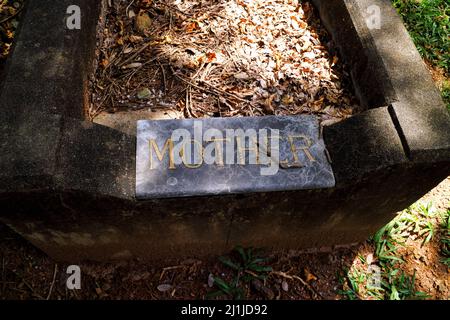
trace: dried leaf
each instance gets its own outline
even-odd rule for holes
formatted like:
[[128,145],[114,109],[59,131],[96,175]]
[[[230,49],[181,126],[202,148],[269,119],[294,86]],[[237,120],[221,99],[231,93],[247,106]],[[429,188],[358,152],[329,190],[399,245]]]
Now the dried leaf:
[[101,60],[100,64],[102,68],[106,69],[109,65],[109,63],[108,59],[105,59]]
[[140,90],[137,94],[138,99],[146,99],[150,98],[152,93],[151,92],[148,88],[144,88]]
[[128,64],[122,67],[124,69],[129,69],[141,67],[143,64],[139,62],[134,63]]
[[206,54],[207,60],[208,64],[209,63],[213,62],[216,58],[217,57],[216,53],[212,52],[210,52]]
[[[186,117],[241,116],[272,114],[282,115],[286,114],[319,113],[322,120],[341,119],[353,114],[357,106],[354,97],[346,86],[352,81],[345,81],[349,76],[339,63],[339,59],[327,52],[329,38],[309,2],[268,0],[241,1],[236,2],[207,1],[191,7],[192,1],[176,1],[165,7],[161,1],[140,0],[131,5],[126,1],[115,1],[106,24],[100,56],[108,58],[98,63],[101,71],[113,64],[124,69],[133,69],[129,72],[98,72],[95,86],[98,100],[111,104],[135,105],[137,90],[144,83],[153,93],[157,106],[178,106]],[[147,106],[147,93],[141,92],[142,106]],[[113,109],[112,106],[93,106],[93,110]],[[188,94],[180,98],[179,92],[185,92],[187,86]],[[149,61],[156,56],[161,63]],[[206,80],[215,87],[203,85]],[[123,67],[120,61],[127,61]],[[141,68],[144,62],[147,68]],[[159,95],[161,87],[164,92]]]
[[370,265],[373,263],[374,259],[373,254],[368,254],[367,258],[366,259],[367,264]]
[[272,104],[274,99],[275,99],[276,95],[277,94],[272,94],[267,98],[265,103],[264,105],[265,111],[272,114],[274,113],[274,109]]
[[185,28],[186,32],[188,33],[192,33],[197,30],[199,29],[199,25],[198,22],[194,22],[187,24]]
[[136,43],[144,41],[142,40],[144,39],[140,36],[135,35],[131,35],[129,38],[129,39],[132,43]]
[[249,75],[248,74],[244,72],[241,72],[236,74],[233,76],[237,79],[244,80],[249,79]]
[[318,279],[315,275],[310,272],[306,267],[304,270],[304,272],[306,280],[306,282],[317,281]]
[[137,15],[136,20],[136,27],[139,32],[144,32],[151,28],[152,21],[151,20],[148,14],[142,11]]
[[284,95],[282,99],[283,100],[281,100],[284,105],[288,105],[294,102],[294,98],[292,96],[288,95]]

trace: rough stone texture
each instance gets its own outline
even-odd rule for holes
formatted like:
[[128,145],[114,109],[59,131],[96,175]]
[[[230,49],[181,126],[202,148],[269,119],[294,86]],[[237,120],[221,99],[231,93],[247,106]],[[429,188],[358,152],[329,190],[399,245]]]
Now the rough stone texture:
[[395,166],[374,171],[346,187],[323,190],[281,192],[194,198],[156,200],[139,203],[78,193],[10,195],[9,201],[2,201],[3,214],[2,219],[37,246],[59,260],[75,262],[85,259],[106,260],[136,257],[152,260],[188,256],[201,256],[212,253],[220,254],[236,245],[284,248],[301,248],[348,243],[362,241],[392,218],[395,212],[404,208],[423,195],[424,188],[431,189],[443,179],[440,164],[430,166],[415,167]]
[[131,136],[136,136],[137,128],[137,122],[142,119],[151,120],[165,120],[178,119],[183,118],[182,112],[171,110],[148,110],[144,109],[142,110],[136,110],[131,113],[129,112],[103,113],[95,117],[93,121],[98,124],[112,128],[116,130],[127,134]]
[[[8,59],[4,77],[0,91],[1,108],[12,108],[19,113],[25,113],[36,110],[51,114],[59,114],[79,118],[84,117],[84,108],[79,108],[85,103],[89,73],[94,52],[95,40],[95,32],[101,1],[77,0],[34,0],[28,2],[23,17],[23,22],[17,37],[12,53],[13,59]],[[71,5],[78,5],[81,9],[81,30],[68,30],[66,26],[67,8]]]
[[7,138],[0,143],[0,192],[24,192],[45,189],[55,189],[88,192],[104,196],[111,196],[127,199],[134,199],[135,193],[135,138],[106,127],[83,121],[35,112],[16,115],[3,111],[0,115],[2,121],[0,125],[0,135]]
[[[279,116],[258,117],[220,118],[189,120],[139,121],[137,138],[136,195],[138,199],[197,196],[235,193],[264,192],[286,190],[313,189],[334,187],[335,183],[333,173],[326,156],[324,143],[320,136],[318,119],[314,116]],[[191,156],[184,156],[181,160],[187,162],[189,168],[183,163],[177,164],[176,149],[179,143],[185,145],[183,151]],[[189,137],[174,141],[171,135],[177,130],[185,130]],[[213,164],[207,164],[205,157],[209,154],[214,155]],[[166,144],[169,140],[173,142],[173,150]],[[159,158],[158,152],[164,153],[162,162]],[[211,142],[210,138],[222,140],[219,142]],[[214,137],[207,137],[208,132],[213,133]],[[245,147],[254,150],[242,152]],[[174,162],[171,169],[170,158]],[[307,147],[307,154],[302,148]],[[268,140],[273,141],[270,147]],[[150,144],[151,139],[156,145]],[[288,138],[292,137],[291,143]],[[208,151],[212,146],[213,150]],[[308,155],[314,159],[309,159]],[[196,142],[192,143],[193,138]],[[292,151],[293,146],[296,150]]]
[[349,0],[329,1],[331,0],[313,0],[313,2],[318,9],[322,21],[332,36],[335,44],[342,56],[349,66],[352,79],[356,94],[362,105],[366,107],[371,108],[386,106],[396,99],[394,90],[390,81],[383,62],[379,56],[368,28],[359,8],[356,4],[357,1]]
[[[174,199],[141,203],[120,200],[116,198],[96,196],[92,194],[76,192],[59,193],[13,194],[3,201],[7,214],[2,214],[2,220],[47,253],[59,260],[77,262],[85,259],[104,260],[126,259],[138,257],[156,260],[162,258],[189,255],[200,255],[225,251],[227,235],[229,231],[231,215],[227,210],[227,203],[230,199],[222,198],[218,199],[190,198],[185,201]],[[20,200],[21,206],[14,205]]]
[[[372,107],[380,107],[324,129],[324,139],[331,158],[337,186],[326,189],[250,193],[235,195],[160,199],[135,201],[135,136],[127,133],[131,125],[121,131],[81,121],[90,53],[93,53],[93,39],[85,37],[91,27],[95,29],[95,1],[79,0],[80,5],[93,10],[84,10],[86,29],[70,35],[60,28],[69,1],[29,0],[29,5],[16,47],[10,60],[5,82],[0,92],[0,155],[0,219],[56,259],[75,262],[85,259],[106,260],[137,257],[153,259],[221,253],[237,244],[259,247],[297,248],[339,244],[363,240],[394,217],[393,213],[408,206],[450,174],[448,114],[443,111],[442,104],[416,52],[388,1],[372,0],[371,4],[378,3],[383,10],[387,28],[376,31],[368,29],[364,21],[364,6],[370,2],[351,0],[314,0],[326,25],[330,28],[345,60],[350,63],[357,92],[363,104]],[[51,65],[61,57],[62,65]]]
[[367,14],[367,8],[372,5],[380,6],[382,16],[381,29],[371,29],[370,32],[396,94],[398,101],[391,104],[398,123],[398,128],[405,140],[408,152],[412,159],[416,161],[450,160],[450,115],[446,108],[434,83],[431,76],[413,43],[399,16],[388,0],[357,0],[357,5],[361,8],[361,12]]
[[[395,212],[402,210],[424,195],[424,189],[431,189],[444,179],[441,169],[441,163],[436,165],[419,167],[395,166],[373,171],[362,179],[355,179],[352,185],[326,190],[312,191],[300,193],[276,193],[254,198],[248,197],[244,200],[249,202],[247,209],[239,211],[234,217],[229,240],[229,244],[240,244],[246,246],[261,246],[283,248],[314,247],[362,241],[366,239],[389,221],[395,217]],[[265,204],[263,209],[259,208],[261,201]]]
[[25,192],[43,188],[44,190],[52,187],[52,178],[57,165],[57,152],[59,140],[59,135],[61,127],[61,116],[57,115],[48,115],[33,113],[24,113],[16,114],[4,110],[0,110],[0,135],[2,138],[0,144],[0,193],[2,193],[18,190]]
[[66,118],[63,125],[58,152],[57,171],[55,175],[56,186],[61,190],[69,190],[125,199],[135,199],[135,157],[136,143],[135,138],[112,129],[85,121],[80,121]]
[[404,152],[401,141],[389,113],[388,108],[377,108],[351,118],[346,121],[324,128],[324,137],[331,159],[333,159],[333,167],[336,179],[339,185],[351,184],[364,175],[377,170],[381,170],[397,164],[407,164],[408,160]]
[[[391,106],[391,113],[407,154],[412,160],[420,162],[435,161],[448,161],[450,157],[450,116],[426,67],[402,22],[401,18],[397,13],[389,0],[344,0],[340,1],[314,0],[313,2],[319,7],[321,16],[334,38],[338,42],[341,53],[351,67],[351,72],[356,91],[363,104],[369,107]],[[367,23],[372,13],[368,9],[372,6],[379,6],[381,15],[381,28],[369,28]]]

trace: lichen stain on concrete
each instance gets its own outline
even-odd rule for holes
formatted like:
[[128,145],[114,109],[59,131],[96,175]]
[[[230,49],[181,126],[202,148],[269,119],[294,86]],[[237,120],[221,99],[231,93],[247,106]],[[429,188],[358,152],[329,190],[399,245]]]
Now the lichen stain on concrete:
[[32,230],[36,228],[36,224],[32,222],[28,222],[24,223],[24,225],[27,229],[28,230],[31,232]]
[[95,246],[95,241],[90,233],[86,233],[68,232],[64,232],[53,230],[48,230],[51,236],[49,241],[53,241],[59,245],[64,246],[76,244],[76,245],[87,246]]
[[38,232],[34,232],[30,234],[25,236],[28,238],[32,241],[41,242],[41,243],[45,243],[47,240],[44,234]]
[[155,229],[152,225],[148,224],[143,224],[136,227],[136,232],[140,237],[140,235],[147,236],[152,234],[153,232],[154,234],[154,229],[158,230],[157,226]]
[[55,51],[50,53],[51,56],[48,58],[53,62],[48,64],[49,66],[44,72],[44,76],[49,78],[58,77],[64,77],[66,72],[65,68],[63,67],[68,65],[68,63],[67,59],[61,51]]
[[324,227],[329,229],[332,228],[333,228],[341,223],[344,219],[344,214],[340,213],[341,212],[336,212],[329,217],[324,225]]
[[103,232],[99,235],[94,238],[92,234],[88,233],[70,232],[65,232],[54,230],[45,230],[45,232],[33,232],[23,235],[32,241],[43,243],[53,242],[60,246],[70,246],[77,245],[81,246],[90,247],[100,244],[104,245],[120,243],[120,234],[116,229],[112,228],[108,228]]
[[106,141],[104,145],[110,150],[116,150],[118,146],[117,145],[115,142],[111,141]]
[[28,59],[24,61],[24,67],[28,70],[30,75],[34,74],[33,70],[34,71],[36,67],[41,61],[46,59],[46,55],[45,52],[41,51],[38,51],[37,53],[29,55]]
[[103,244],[109,244],[116,243],[120,243],[120,236],[118,231],[112,228],[108,228],[105,233],[101,234],[98,238],[99,241]]
[[128,259],[132,258],[133,255],[132,254],[129,250],[125,250],[118,252],[112,255],[111,258],[114,259]]
[[213,234],[218,235],[222,233],[226,233],[228,230],[230,222],[230,220],[226,218],[225,214],[222,212],[218,212],[215,216],[208,219],[208,226],[209,232]]
[[46,51],[38,51],[35,55],[30,55],[26,62],[26,68],[31,71],[31,75],[38,66],[45,66],[42,75],[46,78],[52,79],[56,77],[61,78],[67,77],[66,70],[66,66],[70,65],[68,60],[64,53],[61,49],[49,47]]
[[193,239],[198,239],[198,235],[193,231],[191,227],[184,223],[173,223],[167,228],[169,229],[166,236],[170,236],[171,240],[170,242],[173,243],[181,243],[192,242]]
[[223,223],[224,221],[228,221],[227,217],[226,216],[224,211],[219,211],[217,212],[211,217],[213,218],[211,218],[213,222],[217,222],[216,221]]

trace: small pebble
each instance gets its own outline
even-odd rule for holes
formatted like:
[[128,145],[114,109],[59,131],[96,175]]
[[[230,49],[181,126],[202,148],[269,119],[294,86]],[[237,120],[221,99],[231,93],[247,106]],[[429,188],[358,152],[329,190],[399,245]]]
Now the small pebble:
[[211,274],[209,274],[208,279],[208,285],[210,288],[213,287],[214,283],[214,276]]
[[282,287],[283,291],[288,292],[289,288],[289,286],[287,282],[285,281],[282,282]]
[[162,284],[157,287],[158,291],[163,292],[169,291],[172,287],[172,285],[168,284]]

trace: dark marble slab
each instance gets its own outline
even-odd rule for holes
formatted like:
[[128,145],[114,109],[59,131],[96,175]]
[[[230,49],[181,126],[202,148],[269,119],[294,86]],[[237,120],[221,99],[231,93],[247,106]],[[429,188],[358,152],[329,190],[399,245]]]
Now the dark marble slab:
[[215,118],[196,120],[190,119],[180,120],[138,121],[137,130],[136,187],[136,196],[139,200],[161,198],[261,192],[308,189],[330,188],[335,186],[335,179],[326,155],[324,141],[320,138],[318,121],[315,116],[278,116],[231,118]]

